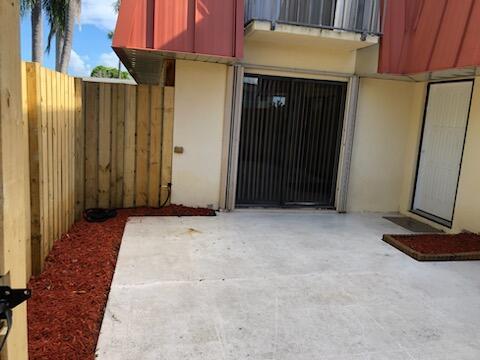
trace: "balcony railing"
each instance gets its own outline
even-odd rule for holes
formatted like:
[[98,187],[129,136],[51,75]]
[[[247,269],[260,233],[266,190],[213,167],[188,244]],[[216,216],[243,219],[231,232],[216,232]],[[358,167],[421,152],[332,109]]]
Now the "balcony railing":
[[387,0],[246,0],[245,7],[245,25],[254,20],[258,20],[269,21],[273,23],[286,24],[314,27],[333,30],[338,30],[359,33],[363,35],[372,35],[379,36],[382,34],[383,28],[381,21],[381,12],[385,10]]

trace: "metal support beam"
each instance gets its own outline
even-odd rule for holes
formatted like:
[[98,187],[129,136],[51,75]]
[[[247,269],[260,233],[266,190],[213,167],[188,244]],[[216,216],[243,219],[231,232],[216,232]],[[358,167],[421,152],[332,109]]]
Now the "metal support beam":
[[246,63],[241,63],[242,66],[248,70],[250,69],[257,70],[273,71],[278,72],[284,72],[300,74],[308,75],[332,77],[348,79],[354,76],[350,73],[333,72],[327,71],[308,69],[289,67],[273,66],[256,64]]
[[219,202],[219,210],[227,210],[227,199],[226,201],[229,171],[230,153],[232,118],[233,110],[234,88],[235,66],[229,66],[227,72],[226,93],[224,109],[224,121],[223,125],[222,148],[221,171]]
[[232,107],[231,112],[230,139],[228,169],[226,192],[226,204],[225,209],[229,211],[233,210],[235,206],[237,179],[240,134],[242,113],[243,89],[244,67],[240,65],[234,65],[233,84]]
[[337,211],[344,214],[347,210],[347,205],[350,176],[351,165],[355,131],[357,112],[358,102],[359,86],[360,80],[358,76],[354,76],[350,79],[350,83],[348,95],[348,108],[346,116],[345,133],[343,155],[343,160],[341,166],[338,200],[337,203]]

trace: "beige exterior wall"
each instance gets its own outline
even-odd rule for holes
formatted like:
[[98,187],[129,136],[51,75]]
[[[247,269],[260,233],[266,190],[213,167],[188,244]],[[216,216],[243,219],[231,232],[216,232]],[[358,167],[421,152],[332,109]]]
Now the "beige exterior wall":
[[360,82],[359,98],[348,196],[348,211],[398,212],[401,207],[401,194],[403,190],[404,182],[405,161],[409,153],[409,137],[413,122],[421,117],[417,112],[415,99],[423,87],[411,82],[362,78]]
[[480,151],[480,89],[479,77],[474,88],[470,117],[468,126],[452,229],[447,228],[410,212],[414,190],[418,157],[423,121],[427,88],[427,83],[419,83],[365,78],[361,80],[355,137],[352,161],[348,205],[348,211],[399,212],[450,233],[465,231],[480,233],[480,167],[477,162]]
[[421,138],[421,134],[423,123],[423,118],[427,93],[427,83],[417,83],[416,86],[417,91],[413,97],[413,107],[412,118],[410,124],[409,133],[406,142],[407,148],[403,170],[403,180],[402,189],[400,195],[400,212],[405,215],[407,215],[436,227],[442,228],[434,223],[410,212],[413,196],[415,184],[419,149]]
[[480,233],[480,165],[479,161],[480,153],[480,78],[476,78],[472,100],[472,104],[468,127],[461,173],[454,217],[453,231],[461,231],[465,230]]
[[355,73],[356,57],[356,52],[350,50],[334,49],[321,46],[312,46],[308,47],[301,44],[281,43],[249,40],[245,44],[244,56],[243,63],[251,64],[287,68],[330,72],[334,73],[351,74]]
[[[427,83],[363,77],[360,82],[359,99],[352,159],[347,209],[351,212],[400,212],[448,231],[466,230],[480,232],[480,192],[477,187],[480,182],[480,168],[477,161],[480,147],[480,114],[480,85],[476,85],[475,89],[456,206],[453,228],[450,230],[410,213],[422,125]],[[195,206],[212,206],[217,209],[222,188],[221,176],[223,127],[226,113],[225,98],[227,94],[227,66],[178,60],[176,84],[174,146],[184,146],[185,154],[174,154],[173,165],[173,203]],[[286,43],[283,47],[274,42],[246,40],[244,63],[249,65],[245,71],[262,74],[346,81],[340,74],[369,73],[376,67],[370,63],[378,51],[377,47],[355,51],[347,51],[340,49],[325,49],[321,47],[306,47],[301,44]],[[268,69],[261,66],[274,67]]]
[[180,146],[184,148],[184,154],[173,154],[172,175],[172,203],[190,206],[212,207],[217,209],[219,205],[222,153],[223,127],[224,122],[227,75],[227,65],[178,60],[176,66],[174,133],[174,146]]
[[[20,59],[19,14],[19,1],[0,1],[0,135],[0,278],[0,283],[17,288],[24,288],[26,284],[26,247],[29,218],[29,182],[28,169],[21,165],[27,157],[28,145],[28,126],[22,114],[21,65]],[[14,310],[14,325],[5,350],[0,354],[1,360],[22,360],[27,359],[27,337],[26,304],[23,304]]]

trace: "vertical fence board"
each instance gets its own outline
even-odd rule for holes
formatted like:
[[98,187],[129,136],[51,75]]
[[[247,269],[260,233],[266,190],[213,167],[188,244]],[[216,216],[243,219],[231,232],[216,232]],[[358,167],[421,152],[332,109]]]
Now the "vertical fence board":
[[52,73],[54,80],[52,84],[54,116],[54,120],[53,124],[54,128],[53,134],[54,134],[54,200],[54,206],[56,227],[55,238],[60,238],[62,230],[61,221],[61,215],[60,211],[61,207],[61,185],[60,176],[61,172],[60,159],[60,135],[59,126],[61,119],[59,111],[60,86],[60,73]]
[[99,105],[99,131],[98,152],[99,156],[98,163],[98,206],[102,208],[108,208],[110,205],[110,192],[109,188],[110,184],[110,170],[111,136],[111,84],[100,84]]
[[115,204],[117,181],[116,182],[117,173],[117,158],[116,160],[117,152],[117,139],[118,135],[117,131],[118,111],[118,95],[119,85],[115,84],[111,86],[111,136],[110,159],[110,183],[109,187],[110,207],[119,207]]
[[42,245],[41,230],[41,212],[40,195],[41,191],[40,186],[40,158],[39,129],[41,125],[40,86],[38,76],[39,64],[29,63],[26,66],[27,103],[29,130],[29,148],[30,170],[30,186],[31,208],[30,212],[31,218],[31,245],[32,267],[32,272],[36,274],[40,272],[42,268],[42,261],[44,254],[44,249]]
[[57,81],[56,92],[57,90],[57,122],[56,126],[57,132],[57,172],[58,194],[57,202],[59,229],[59,233],[58,237],[61,237],[64,231],[63,206],[63,192],[62,188],[63,184],[62,179],[62,139],[63,133],[62,129],[64,112],[62,104],[64,103],[62,98],[63,94],[62,73],[56,73]]
[[54,119],[53,110],[52,85],[52,73],[48,70],[44,69],[46,80],[46,93],[47,99],[46,103],[47,111],[47,148],[48,158],[47,162],[48,172],[48,216],[49,236],[48,240],[49,246],[53,243],[55,236],[55,223],[54,200],[54,175],[53,156],[54,152],[53,145],[53,117]]
[[75,139],[76,141],[75,134],[75,82],[74,78],[70,77],[69,80],[69,136],[68,134],[69,142],[69,182],[70,186],[69,197],[69,228],[74,224],[75,220]]
[[84,169],[85,163],[85,139],[84,134],[85,130],[83,114],[83,84],[81,79],[75,79],[75,97],[74,101],[75,111],[75,161],[74,165],[75,171],[74,170],[75,180],[75,219],[80,220],[85,205],[84,196],[84,179],[85,173]]
[[59,238],[62,232],[61,211],[61,152],[60,139],[61,133],[58,125],[61,123],[60,104],[60,92],[61,94],[60,74],[53,72],[54,81],[52,91],[54,92],[53,96],[54,108],[54,165],[55,168],[54,173],[54,181],[55,183],[54,188],[55,193],[54,198],[55,203],[56,233],[55,238]]
[[150,94],[150,87],[146,85],[140,85],[137,89],[137,135],[136,158],[135,194],[135,206],[139,207],[147,205],[148,180],[147,176],[148,172],[148,152],[149,130],[150,104],[149,106]]
[[66,86],[65,95],[66,122],[65,125],[65,135],[66,151],[64,155],[65,159],[65,170],[66,188],[67,190],[65,195],[66,201],[66,233],[70,229],[72,212],[71,205],[72,181],[71,172],[71,132],[70,128],[71,116],[71,110],[70,101],[71,97],[70,78],[69,76],[65,76],[65,88]]
[[[21,75],[22,97],[22,119],[25,123],[29,132],[28,109],[28,94],[27,71],[27,64],[22,62],[21,67]],[[26,221],[27,230],[26,245],[26,278],[29,279],[32,274],[32,260],[31,246],[32,248],[31,239],[31,219],[30,215]],[[26,154],[25,164],[28,169],[28,174],[30,167],[30,154],[29,143]],[[31,204],[30,201],[30,197],[25,198],[25,209],[30,209]],[[30,184],[29,181],[26,185],[26,193],[30,193]]]
[[160,200],[161,167],[161,154],[162,132],[163,104],[163,88],[156,86],[151,87],[150,110],[150,117],[151,117],[149,133],[150,133],[149,165],[148,178],[148,205],[151,207],[158,207]]
[[[31,218],[29,208],[30,210],[31,205],[29,196],[26,196],[24,205],[27,212],[27,216],[25,220],[26,232],[26,260],[26,278],[29,279],[32,274],[32,254],[31,250],[32,246],[31,239]],[[21,67],[22,105],[22,121],[24,122],[27,132],[29,132],[28,107],[28,94],[27,71],[27,64],[22,62]],[[26,143],[25,161],[24,165],[26,169],[28,175],[30,171],[30,145]],[[26,194],[30,194],[30,182],[25,182],[25,190]]]
[[169,187],[171,183],[172,175],[173,142],[174,107],[174,87],[165,87],[164,90],[163,122],[162,157],[161,182],[161,205],[169,203],[169,196],[170,194]]
[[62,97],[63,109],[62,140],[62,179],[63,183],[62,190],[63,192],[62,197],[63,201],[62,203],[63,233],[68,232],[68,216],[69,218],[68,201],[69,184],[68,173],[68,152],[69,154],[68,145],[68,118],[67,99],[68,95],[67,82],[67,76],[62,73],[62,82],[63,90]]
[[48,96],[47,89],[47,74],[44,68],[39,67],[39,73],[37,77],[40,83],[40,98],[41,112],[40,137],[39,141],[40,149],[39,155],[41,168],[40,171],[40,178],[41,192],[40,196],[41,216],[42,240],[44,252],[43,255],[45,258],[49,251],[51,239],[51,229],[49,221],[49,188],[48,155],[48,115],[49,117],[47,100]]
[[57,203],[59,228],[59,233],[58,237],[61,237],[64,231],[64,217],[62,216],[63,212],[63,191],[62,170],[63,152],[62,145],[63,129],[62,129],[64,113],[63,106],[63,94],[62,73],[56,73],[57,83],[56,82],[57,105],[57,122],[56,126],[57,132],[57,171],[58,193]]
[[115,179],[116,183],[115,188],[116,191],[114,201],[114,207],[123,207],[123,190],[124,172],[124,168],[125,126],[125,105],[126,99],[125,94],[126,90],[126,86],[118,86],[117,97],[117,103],[116,136],[116,157],[115,155],[116,163],[116,175]]
[[71,186],[71,182],[70,173],[71,169],[70,165],[70,145],[70,111],[71,113],[70,100],[71,95],[70,92],[70,79],[68,76],[64,76],[65,91],[64,95],[65,107],[65,151],[64,155],[65,163],[65,169],[64,167],[66,187],[65,185],[66,192],[65,195],[65,212],[64,212],[66,220],[66,232],[68,231],[71,225],[71,220],[70,222],[71,214],[70,202]]
[[66,126],[68,119],[67,120],[66,101],[66,75],[60,73],[60,82],[61,86],[60,99],[60,110],[61,114],[60,121],[60,145],[61,151],[60,155],[61,177],[61,208],[60,208],[62,227],[62,234],[64,234],[67,230],[68,223],[67,219],[68,215],[67,204],[67,198],[68,186],[66,166],[67,156],[67,149]]
[[135,156],[136,138],[135,134],[136,130],[136,109],[137,105],[136,92],[136,87],[132,86],[127,86],[125,95],[126,99],[125,118],[125,133],[124,172],[124,189],[123,193],[124,197],[123,202],[123,206],[127,208],[134,206],[135,194]]
[[98,158],[97,154],[98,150],[98,95],[99,87],[97,83],[87,83],[86,85],[85,128],[86,126],[85,135],[85,201],[85,208],[93,208],[98,206],[97,197],[98,199]]

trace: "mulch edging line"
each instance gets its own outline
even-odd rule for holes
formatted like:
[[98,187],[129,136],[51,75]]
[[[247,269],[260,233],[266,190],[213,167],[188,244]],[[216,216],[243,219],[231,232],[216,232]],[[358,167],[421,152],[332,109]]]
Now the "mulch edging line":
[[102,223],[89,223],[84,220],[77,222],[68,233],[56,242],[45,263],[45,269],[41,275],[30,280],[29,286],[32,290],[32,297],[28,303],[29,360],[95,360],[95,350],[125,226],[129,217],[136,216],[215,216],[215,211],[208,209],[198,209],[172,205],[167,207],[158,209],[146,208],[118,210],[117,217]]
[[[434,234],[412,235],[387,235],[383,235],[383,240],[387,243],[418,261],[424,262],[431,261],[469,261],[480,260],[480,236],[475,234],[460,234],[456,235]],[[467,239],[472,239],[479,243],[479,250],[471,250],[471,244],[462,244],[461,241]],[[455,251],[446,251],[441,248],[445,246],[445,240],[452,241],[451,246],[446,246],[458,249]],[[470,245],[470,249],[462,250],[462,246]],[[423,251],[414,248],[419,246]]]

